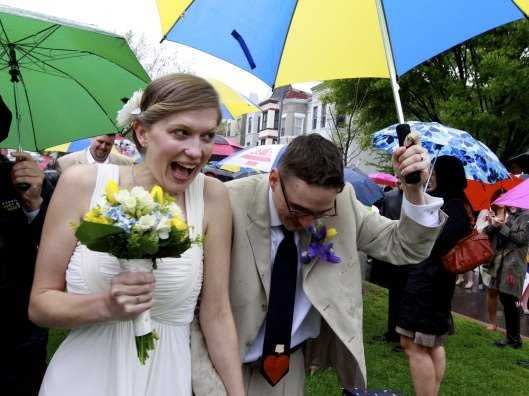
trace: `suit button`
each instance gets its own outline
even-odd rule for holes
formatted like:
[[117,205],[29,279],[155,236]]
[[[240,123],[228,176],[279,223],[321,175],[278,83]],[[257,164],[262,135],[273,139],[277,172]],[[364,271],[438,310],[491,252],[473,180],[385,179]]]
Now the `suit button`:
[[263,312],[267,312],[267,304],[263,303],[261,306]]

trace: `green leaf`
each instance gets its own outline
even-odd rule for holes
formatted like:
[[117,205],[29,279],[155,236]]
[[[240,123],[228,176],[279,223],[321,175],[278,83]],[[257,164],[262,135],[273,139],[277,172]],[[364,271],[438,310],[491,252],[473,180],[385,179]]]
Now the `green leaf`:
[[[82,221],[75,233],[75,235],[80,242],[87,246],[90,250],[102,252],[108,252],[115,255],[115,252],[119,252],[124,246],[120,246],[119,240],[126,240],[127,236],[126,232],[119,227],[111,225],[105,224]],[[117,255],[118,257],[122,257],[121,255]]]

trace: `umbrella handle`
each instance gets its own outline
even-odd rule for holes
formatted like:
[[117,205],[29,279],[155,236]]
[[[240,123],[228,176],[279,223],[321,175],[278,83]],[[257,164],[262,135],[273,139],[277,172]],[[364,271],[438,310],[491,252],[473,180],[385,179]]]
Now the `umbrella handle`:
[[[406,137],[411,131],[409,124],[400,124],[396,126],[396,130],[399,142],[399,146],[404,146],[404,142]],[[421,175],[419,171],[414,172],[409,174],[405,176],[405,182],[408,184],[418,184],[421,180]]]

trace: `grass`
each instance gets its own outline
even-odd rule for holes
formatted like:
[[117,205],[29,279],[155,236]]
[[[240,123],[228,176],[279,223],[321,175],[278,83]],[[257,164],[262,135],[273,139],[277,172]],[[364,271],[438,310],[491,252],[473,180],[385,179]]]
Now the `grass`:
[[[487,332],[481,324],[455,315],[456,334],[448,338],[446,345],[448,361],[446,375],[440,391],[441,395],[452,395],[477,396],[497,394],[513,396],[529,395],[529,370],[515,365],[516,360],[529,360],[529,344],[525,341],[523,349],[515,350],[509,348],[501,350],[491,345],[494,341],[502,337],[500,333]],[[405,395],[413,395],[413,388],[411,383],[407,361],[403,353],[392,352],[392,345],[371,341],[373,336],[382,334],[386,328],[387,294],[386,290],[370,284],[365,284],[364,293],[364,336],[369,388],[376,389],[389,388]],[[336,376],[332,370],[324,370],[307,379],[306,394],[310,396],[341,396]],[[66,334],[64,331],[51,331],[48,348],[50,357]]]

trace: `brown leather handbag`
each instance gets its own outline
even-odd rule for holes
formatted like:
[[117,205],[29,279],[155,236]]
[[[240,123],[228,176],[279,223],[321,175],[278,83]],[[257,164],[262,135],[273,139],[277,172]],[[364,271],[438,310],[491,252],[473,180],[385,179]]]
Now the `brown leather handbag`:
[[475,223],[473,215],[470,208],[466,206],[467,214],[471,221],[472,231],[469,235],[462,239],[445,255],[441,259],[445,269],[449,272],[453,273],[460,274],[470,271],[480,265],[490,262],[494,256],[494,252],[488,234],[480,233],[474,227]]

